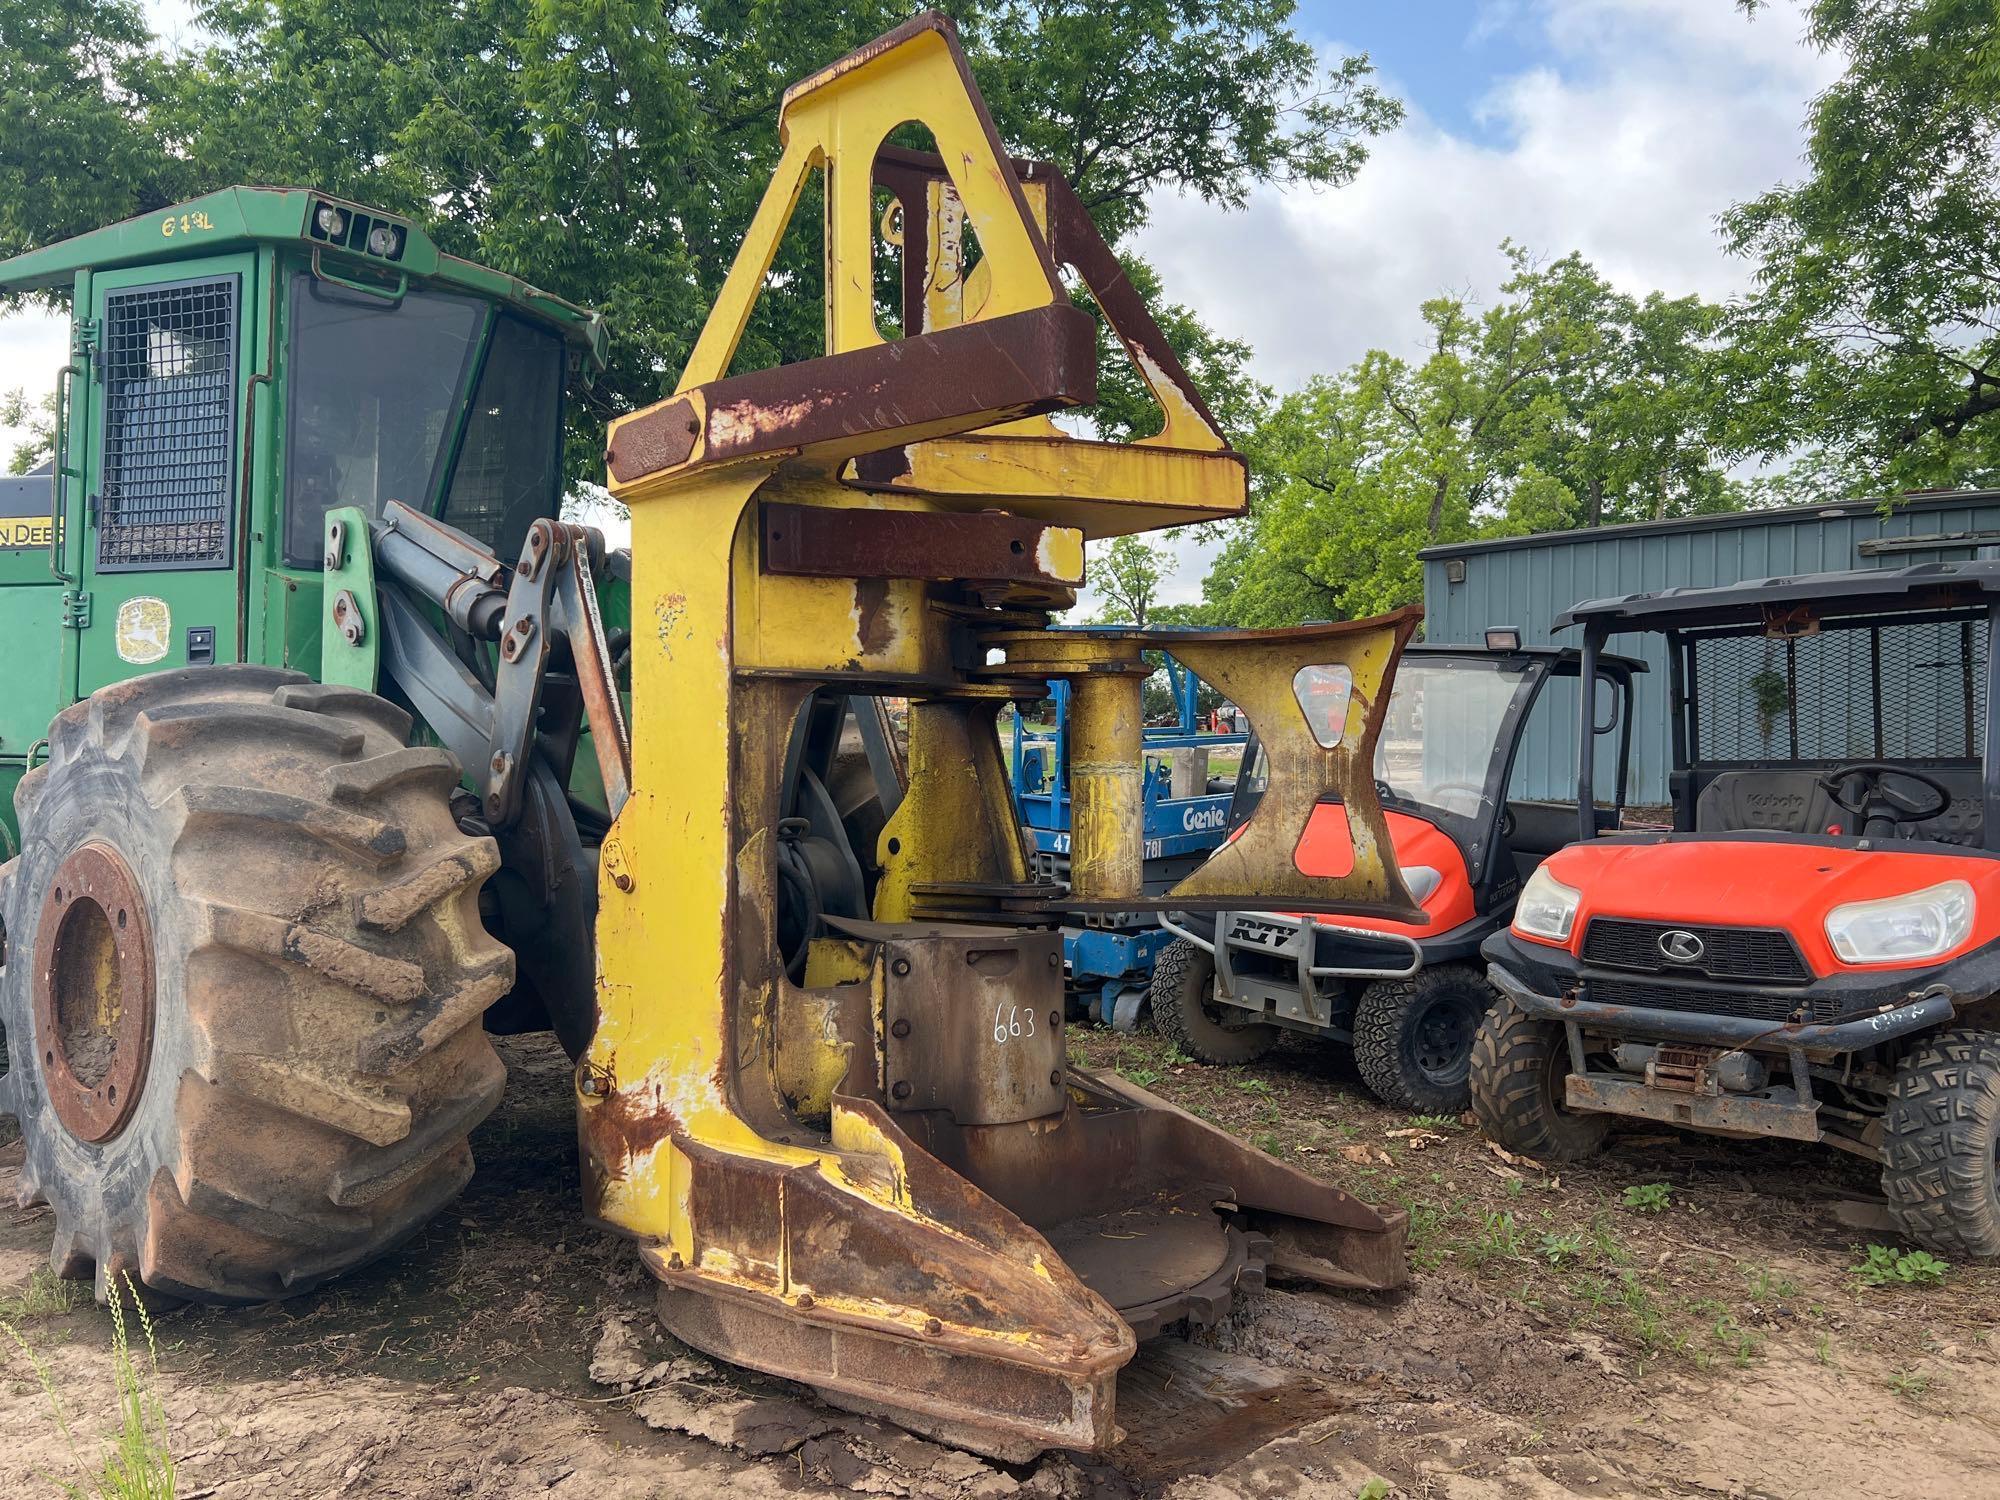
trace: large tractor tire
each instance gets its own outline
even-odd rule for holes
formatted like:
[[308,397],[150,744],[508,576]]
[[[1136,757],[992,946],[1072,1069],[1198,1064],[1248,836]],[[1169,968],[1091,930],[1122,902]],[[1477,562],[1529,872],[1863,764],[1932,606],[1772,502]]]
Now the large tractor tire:
[[1901,1231],[1917,1244],[1957,1260],[2000,1259],[2000,1035],[1979,1029],[1955,1029],[1921,1039],[1897,1069],[1891,1089],[1885,1122],[1883,1186],[1890,1211]]
[[1261,1022],[1236,1022],[1225,1018],[1224,1011],[1214,1000],[1215,971],[1213,957],[1185,939],[1177,938],[1160,951],[1150,984],[1149,1003],[1156,1028],[1164,1038],[1195,1059],[1210,1064],[1244,1064],[1260,1058],[1278,1040],[1278,1028]]
[[1473,1046],[1469,1079],[1472,1110],[1483,1133],[1504,1147],[1542,1161],[1576,1162],[1601,1149],[1609,1128],[1609,1119],[1601,1113],[1572,1111],[1564,1101],[1571,1062],[1562,1026],[1530,1015],[1503,997],[1481,1024]]
[[467,1136],[500,1099],[505,1075],[480,1019],[513,982],[512,955],[480,925],[477,891],[498,860],[492,841],[462,835],[448,806],[459,768],[446,751],[406,747],[409,716],[378,696],[260,667],[236,666],[174,671],[119,683],[61,713],[50,731],[50,762],[25,776],[15,796],[23,847],[0,874],[5,936],[0,1003],[12,1065],[0,1088],[26,1142],[18,1198],[54,1209],[53,1269],[67,1278],[93,1273],[100,1301],[130,1281],[165,1297],[234,1304],[291,1296],[375,1256],[411,1234],[464,1186],[473,1168]]
[[1470,1102],[1469,1074],[1472,1048],[1477,1031],[1498,996],[1480,972],[1465,964],[1445,964],[1421,970],[1409,979],[1377,981],[1364,990],[1356,1006],[1353,1030],[1356,1066],[1368,1086],[1385,1104],[1417,1114],[1457,1116]]

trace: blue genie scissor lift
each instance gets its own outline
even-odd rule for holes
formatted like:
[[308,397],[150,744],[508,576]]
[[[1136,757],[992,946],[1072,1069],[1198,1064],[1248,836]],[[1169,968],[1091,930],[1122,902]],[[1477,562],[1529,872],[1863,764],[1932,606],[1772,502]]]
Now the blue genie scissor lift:
[[[1226,835],[1234,775],[1209,775],[1196,752],[1235,751],[1239,757],[1247,737],[1242,728],[1204,729],[1196,675],[1170,655],[1163,657],[1174,706],[1174,721],[1144,730],[1144,874],[1148,893],[1164,891],[1195,868]],[[1102,1022],[1129,1029],[1142,1005],[1157,955],[1172,939],[1153,912],[1077,914],[1062,930],[1071,997]],[[1051,680],[1052,728],[1031,727],[1016,714],[1011,749],[1011,790],[1038,876],[1066,881],[1072,812],[1068,782],[1068,683]]]

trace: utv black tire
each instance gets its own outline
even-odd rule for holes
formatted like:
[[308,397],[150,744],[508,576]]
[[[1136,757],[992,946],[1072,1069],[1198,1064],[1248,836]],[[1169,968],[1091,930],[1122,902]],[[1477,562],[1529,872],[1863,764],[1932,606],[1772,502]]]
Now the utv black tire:
[[1198,1061],[1213,1064],[1244,1064],[1263,1056],[1278,1040],[1278,1028],[1260,1022],[1228,1023],[1222,1020],[1213,1001],[1214,965],[1212,956],[1189,941],[1176,938],[1158,954],[1149,989],[1149,1004],[1155,1026],[1164,1038]]
[[1891,1213],[1903,1233],[1917,1244],[1958,1260],[2000,1259],[2000,1068],[2000,1034],[1977,1029],[1954,1029],[1921,1039],[1896,1070],[1884,1123],[1882,1183]]
[[1542,1161],[1578,1161],[1600,1150],[1610,1126],[1603,1114],[1570,1111],[1564,1102],[1564,1084],[1571,1067],[1562,1026],[1532,1017],[1504,996],[1487,1015],[1474,1041],[1469,1077],[1472,1110],[1483,1133],[1506,1148]]
[[[25,776],[16,793],[23,849],[0,873],[6,944],[0,1001],[12,1061],[0,1097],[18,1117],[26,1147],[18,1198],[54,1209],[53,1269],[67,1277],[93,1273],[99,1300],[130,1279],[163,1297],[244,1304],[297,1294],[396,1245],[457,1194],[473,1172],[467,1136],[501,1098],[505,1071],[481,1025],[482,1012],[512,985],[513,956],[481,927],[477,892],[499,858],[492,841],[461,834],[447,802],[460,770],[444,750],[406,747],[410,716],[380,697],[257,666],[219,666],[149,675],[114,685],[63,712],[51,726],[49,763]],[[124,1030],[127,1015],[148,1018],[148,1038]],[[119,1075],[130,1083],[122,1100],[101,1097]],[[77,1120],[91,1108],[120,1118]]]
[[1445,964],[1422,970],[1410,979],[1377,981],[1364,990],[1356,1005],[1353,1029],[1355,1064],[1367,1085],[1385,1104],[1417,1114],[1456,1115],[1468,1108],[1471,1053],[1479,1026],[1499,996],[1479,971],[1465,964]]

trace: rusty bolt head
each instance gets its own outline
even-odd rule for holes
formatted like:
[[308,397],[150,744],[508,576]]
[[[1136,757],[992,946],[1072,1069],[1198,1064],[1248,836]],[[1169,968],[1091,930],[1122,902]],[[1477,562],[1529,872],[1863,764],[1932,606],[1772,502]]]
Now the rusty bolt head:
[[891,1091],[892,1097],[898,1100],[907,1100],[912,1094],[912,1085],[906,1080],[898,1080],[892,1086]]
[[1061,1012],[1052,1010],[1049,1014],[1049,1026],[1051,1030],[1059,1029],[1062,1023],[1062,1016]]
[[815,1300],[811,1293],[801,1292],[795,1299],[795,1306],[801,1310],[811,1310],[815,1304]]
[[611,877],[614,885],[620,892],[629,893],[633,889],[634,883],[630,874],[621,868],[613,871]]
[[1059,953],[1051,952],[1048,957],[1049,966],[1053,968],[1060,967],[1062,961]]
[[1061,1087],[1062,1077],[1060,1068],[1050,1072],[1049,1079],[1051,1086],[1056,1087]]
[[935,1337],[941,1335],[943,1328],[941,1321],[934,1317],[926,1319],[924,1330],[927,1335]]
[[585,1071],[580,1079],[578,1087],[580,1092],[587,1097],[600,1097],[604,1092],[604,1082],[597,1074]]
[[514,625],[514,632],[523,637],[530,635],[533,628],[533,623],[531,619],[525,616]]
[[684,1269],[685,1263],[681,1254],[677,1251],[671,1251],[667,1258],[667,1268],[676,1272]]
[[899,957],[892,962],[891,969],[893,974],[899,977],[906,977],[911,971],[911,965],[907,959]]
[[910,1022],[904,1018],[899,1018],[891,1025],[891,1035],[897,1039],[907,1038],[911,1030]]

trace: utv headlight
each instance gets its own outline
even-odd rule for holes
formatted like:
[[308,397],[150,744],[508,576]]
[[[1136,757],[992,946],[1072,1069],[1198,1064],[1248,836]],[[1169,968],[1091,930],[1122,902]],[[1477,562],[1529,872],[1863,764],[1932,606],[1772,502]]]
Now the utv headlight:
[[1443,878],[1441,872],[1432,866],[1414,865],[1403,868],[1402,872],[1405,883],[1416,903],[1421,906],[1440,887]]
[[1969,884],[1958,879],[1908,894],[1842,905],[1829,912],[1823,925],[1834,950],[1842,961],[1852,964],[1909,963],[1937,957],[1962,944],[1970,934],[1976,911],[1976,898]]
[[1522,887],[1512,924],[1515,931],[1529,937],[1557,943],[1568,943],[1580,901],[1580,893],[1554,878],[1544,865],[1537,868]]

